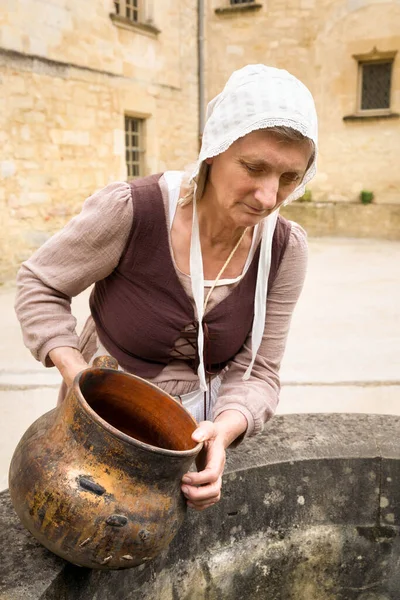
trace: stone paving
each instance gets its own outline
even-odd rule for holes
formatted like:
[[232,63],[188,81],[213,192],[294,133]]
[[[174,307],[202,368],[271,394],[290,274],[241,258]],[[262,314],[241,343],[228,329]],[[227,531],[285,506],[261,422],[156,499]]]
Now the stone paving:
[[[278,413],[343,412],[400,414],[400,242],[363,239],[349,239],[315,238],[310,240],[310,257],[308,274],[304,290],[295,312],[281,373],[282,390]],[[33,359],[23,345],[19,327],[13,309],[15,290],[11,285],[0,290],[0,325],[3,336],[0,345],[0,489],[6,488],[8,466],[14,448],[22,434],[32,421],[55,405],[60,377],[54,369],[45,369]],[[78,327],[82,326],[88,312],[88,292],[73,300],[73,311],[78,320]]]

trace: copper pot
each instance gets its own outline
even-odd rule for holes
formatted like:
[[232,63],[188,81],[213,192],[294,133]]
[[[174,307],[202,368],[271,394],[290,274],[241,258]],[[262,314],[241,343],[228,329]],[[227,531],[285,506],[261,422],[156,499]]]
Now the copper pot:
[[97,569],[117,569],[133,567],[153,558],[168,546],[180,527],[186,511],[186,503],[180,489],[182,475],[187,471],[202,447],[190,438],[197,425],[189,413],[172,397],[140,378],[115,370],[95,366],[84,371],[77,376],[64,402],[31,425],[17,446],[10,466],[9,485],[13,505],[23,524],[49,550],[74,564]]

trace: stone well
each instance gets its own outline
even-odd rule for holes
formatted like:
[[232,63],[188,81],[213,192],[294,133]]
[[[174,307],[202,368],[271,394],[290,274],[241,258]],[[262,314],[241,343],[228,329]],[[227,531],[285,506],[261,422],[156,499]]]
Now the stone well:
[[246,441],[230,452],[223,484],[223,498],[218,505],[202,513],[189,512],[184,525],[166,553],[151,563],[127,571],[99,572],[70,565],[42,548],[21,525],[12,508],[7,491],[0,494],[1,547],[0,600],[204,600],[398,600],[400,596],[400,416],[326,414],[275,417],[260,436]]

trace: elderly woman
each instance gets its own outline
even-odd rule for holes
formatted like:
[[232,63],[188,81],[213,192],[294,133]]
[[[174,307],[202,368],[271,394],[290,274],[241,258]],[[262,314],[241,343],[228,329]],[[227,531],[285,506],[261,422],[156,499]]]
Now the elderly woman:
[[[123,370],[145,378],[180,400],[199,422],[192,439],[205,442],[201,470],[185,474],[181,488],[191,508],[202,510],[219,501],[226,448],[239,439],[259,433],[276,408],[279,395],[279,371],[292,313],[304,281],[307,252],[305,231],[277,215],[280,206],[301,196],[315,172],[317,121],[313,99],[306,87],[288,72],[260,65],[251,65],[233,73],[221,94],[210,102],[198,164],[188,177],[184,172],[171,171],[130,182],[113,183],[86,200],[81,213],[23,264],[18,276],[16,308],[26,344],[36,358],[48,367],[55,365],[63,376],[65,390],[96,355],[113,354]],[[75,331],[76,322],[70,311],[70,299],[94,283],[90,301],[91,314],[79,339]]]

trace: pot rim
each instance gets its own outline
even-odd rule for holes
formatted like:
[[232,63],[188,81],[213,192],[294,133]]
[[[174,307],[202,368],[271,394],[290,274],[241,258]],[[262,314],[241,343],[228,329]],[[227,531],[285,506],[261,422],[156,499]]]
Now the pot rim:
[[124,371],[120,371],[111,368],[97,367],[89,367],[76,375],[72,387],[76,397],[85,411],[92,420],[97,422],[107,431],[124,442],[138,447],[142,450],[166,456],[183,458],[197,455],[203,447],[203,442],[198,442],[194,448],[187,450],[173,450],[162,448],[148,444],[126,434],[116,428],[101,417],[89,404],[84,397],[80,387],[80,379],[85,373],[96,371],[109,372],[113,374],[120,373],[120,374],[140,381],[162,394],[175,403],[192,421],[196,429],[198,425],[193,416],[172,396],[155,385],[142,378]]

